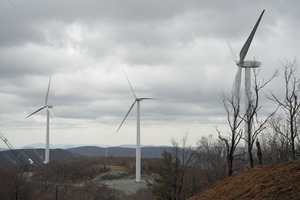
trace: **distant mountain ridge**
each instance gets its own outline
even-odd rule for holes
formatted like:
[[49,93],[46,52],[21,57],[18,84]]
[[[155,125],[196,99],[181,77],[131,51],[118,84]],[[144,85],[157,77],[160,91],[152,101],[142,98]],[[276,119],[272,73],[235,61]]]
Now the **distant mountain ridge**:
[[[44,158],[45,150],[43,149],[20,149],[16,150],[8,150],[0,152],[0,167],[10,166],[14,165],[25,164],[40,164],[44,163]],[[67,150],[59,149],[50,149],[50,160],[65,160],[69,159],[74,158],[77,156]]]
[[[135,148],[117,147],[108,147],[106,148],[94,146],[82,146],[84,147],[79,147],[67,149],[71,153],[87,157],[95,157],[99,156],[102,157],[106,156],[125,157],[134,157],[136,156],[136,152]],[[144,158],[161,158],[161,155],[164,150],[169,151],[172,147],[163,146],[160,146],[156,147],[141,147],[141,156]]]
[[[66,149],[50,149],[50,161],[57,160],[65,160],[77,157],[88,157],[86,158],[111,156],[118,157],[135,157],[136,153],[135,148],[129,147],[110,147],[86,146],[81,146],[83,147],[78,147]],[[0,167],[10,166],[14,165],[25,164],[41,164],[44,162],[44,158],[45,150],[41,148],[33,149],[4,150],[0,152]],[[165,150],[170,152],[172,147],[163,146],[153,147],[141,147],[141,154],[142,158],[161,158],[161,153]]]
[[[134,144],[125,144],[113,146],[112,145],[100,144],[88,144],[90,145],[82,144],[76,144],[65,143],[61,144],[50,144],[50,148],[53,149],[67,149],[79,147],[92,146],[105,148],[110,147],[119,147],[130,148],[134,148],[137,146]],[[17,149],[32,149],[45,148],[45,144],[43,143],[33,143],[35,144],[30,144]],[[152,145],[141,145],[141,147],[156,147],[158,146]],[[2,150],[7,150],[7,148],[2,148]],[[1,147],[0,149],[1,151]]]
[[[79,147],[83,146],[87,146],[88,145],[78,144],[70,144],[66,143],[64,144],[50,144],[50,148],[53,149],[65,149]],[[43,143],[33,143],[35,144],[31,144],[24,146],[21,148],[19,149],[36,149],[45,148],[45,144]],[[109,145],[91,145],[94,146],[96,146],[105,147]]]

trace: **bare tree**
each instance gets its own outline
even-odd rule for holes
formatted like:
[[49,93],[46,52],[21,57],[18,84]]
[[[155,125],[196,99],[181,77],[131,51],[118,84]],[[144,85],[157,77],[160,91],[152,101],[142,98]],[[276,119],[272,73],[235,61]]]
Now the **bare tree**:
[[22,199],[27,199],[29,195],[29,192],[34,191],[30,187],[28,183],[27,185],[26,179],[23,175],[23,171],[17,166],[12,166],[14,167],[10,167],[1,169],[0,174],[1,181],[0,186],[0,199],[16,199],[14,200]]
[[[273,116],[268,122],[268,127],[260,137],[260,141],[262,142],[261,148],[262,146],[262,153],[264,156],[264,161],[269,164],[272,163],[277,163],[284,162],[289,160],[289,143],[287,137],[288,139],[288,128],[286,124],[285,120],[282,116],[278,115],[280,116]],[[281,134],[285,132],[285,135]]]
[[297,150],[299,147],[299,135],[300,113],[300,103],[298,97],[300,90],[300,78],[296,77],[297,71],[296,59],[292,62],[281,63],[284,74],[285,88],[285,96],[283,100],[282,100],[273,93],[271,95],[270,99],[277,103],[286,116],[286,123],[288,127],[288,132],[282,132],[281,129],[277,129],[280,134],[287,137],[288,141],[290,145],[291,157],[292,160],[296,160]]
[[277,75],[277,70],[268,80],[264,80],[261,82],[258,81],[258,77],[260,70],[261,69],[253,69],[254,74],[254,78],[253,93],[247,95],[250,95],[250,100],[246,110],[246,114],[243,118],[246,124],[249,134],[247,134],[247,138],[243,138],[246,140],[248,149],[247,150],[247,154],[250,167],[251,168],[255,167],[254,166],[254,161],[252,152],[254,143],[257,139],[258,135],[266,128],[266,124],[270,117],[271,117],[276,113],[277,109],[271,113],[267,115],[264,119],[260,118],[258,114],[262,107],[259,103],[259,99],[261,90],[274,79]]
[[224,143],[219,140],[220,139],[214,140],[211,134],[207,137],[201,137],[201,139],[199,139],[197,143],[198,147],[198,154],[197,156],[201,163],[200,167],[205,175],[205,177],[207,180],[208,185],[211,185],[218,181],[223,179],[227,176],[226,173],[226,157],[223,155],[226,155]]
[[259,160],[259,165],[262,165],[262,153],[260,143],[258,139],[256,141],[257,152],[257,156]]
[[240,98],[235,98],[235,94],[231,93],[233,94],[230,96],[226,96],[223,92],[222,95],[222,100],[227,116],[227,121],[230,128],[230,132],[227,134],[230,136],[226,137],[222,136],[220,131],[217,128],[218,136],[219,134],[219,139],[225,143],[226,147],[226,155],[228,171],[228,176],[231,176],[233,173],[233,162],[236,157],[241,156],[238,154],[236,154],[236,149],[242,137],[243,131],[240,127],[240,126],[243,121],[241,117],[240,116]]

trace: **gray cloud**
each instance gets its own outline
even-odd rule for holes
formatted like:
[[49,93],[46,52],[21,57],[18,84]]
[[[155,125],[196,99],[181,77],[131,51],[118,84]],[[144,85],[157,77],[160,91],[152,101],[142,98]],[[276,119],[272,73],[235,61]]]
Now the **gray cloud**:
[[[297,1],[283,2],[284,1],[262,2],[257,0],[252,2],[220,1],[183,1],[179,0],[155,1],[122,1],[118,0],[108,1],[30,1],[11,0],[0,2],[0,116],[1,126],[8,130],[14,143],[18,145],[33,143],[34,137],[30,134],[27,140],[21,141],[17,139],[18,134],[44,132],[44,124],[45,113],[41,113],[31,119],[24,121],[25,116],[43,105],[50,75],[52,74],[52,81],[48,102],[54,105],[53,111],[63,123],[62,129],[54,123],[54,138],[56,142],[63,137],[55,134],[56,131],[75,135],[70,142],[89,141],[86,136],[101,132],[94,140],[105,135],[104,143],[113,144],[112,140],[117,140],[109,134],[114,132],[133,102],[133,95],[121,68],[124,67],[137,95],[143,97],[155,97],[159,100],[142,102],[142,113],[145,135],[150,130],[164,135],[169,139],[161,142],[167,144],[171,136],[166,133],[183,134],[187,129],[194,138],[200,133],[215,134],[214,125],[225,126],[226,122],[223,118],[225,114],[220,97],[221,92],[231,90],[237,68],[230,55],[226,42],[230,41],[237,54],[248,36],[262,10],[266,11],[246,59],[258,58],[263,62],[261,75],[263,79],[269,76],[280,64],[279,60],[292,59],[298,56],[299,14]],[[127,121],[123,131],[135,131],[135,108]],[[261,104],[265,104],[264,114],[273,108],[264,97]],[[271,84],[268,90],[275,90],[279,82]],[[153,139],[148,143],[161,144]],[[128,142],[120,139],[119,143]]]

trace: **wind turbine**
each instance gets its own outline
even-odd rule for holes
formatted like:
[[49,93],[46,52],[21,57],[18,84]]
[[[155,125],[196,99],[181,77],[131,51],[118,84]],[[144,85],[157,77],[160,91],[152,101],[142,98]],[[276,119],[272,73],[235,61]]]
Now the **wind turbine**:
[[45,101],[45,105],[26,117],[27,118],[46,108],[47,112],[47,118],[46,135],[46,142],[45,155],[45,159],[44,163],[46,164],[49,163],[49,113],[51,113],[52,114],[49,109],[53,107],[52,105],[48,105],[48,98],[50,86],[51,80],[51,75],[50,78],[47,91]]
[[[238,66],[238,70],[235,79],[234,87],[235,91],[234,105],[235,109],[237,109],[239,105],[240,95],[241,82],[241,78],[242,68],[245,68],[245,107],[247,120],[248,122],[249,112],[249,104],[251,100],[251,73],[250,69],[259,67],[261,63],[259,61],[253,60],[244,60],[245,58],[254,36],[258,26],[265,11],[266,10],[263,10],[260,16],[253,29],[241,50],[239,56],[240,58],[238,62],[236,59],[236,65]],[[247,122],[245,122],[245,129],[244,133],[245,141],[245,148],[247,148],[247,142],[249,134],[250,134],[248,129]],[[233,51],[231,47],[230,48],[232,54],[234,52]]]
[[123,67],[123,69],[124,73],[128,82],[132,92],[135,100],[134,101],[129,110],[125,116],[119,127],[116,132],[118,132],[121,127],[129,114],[136,103],[137,103],[137,126],[136,143],[136,181],[137,183],[141,181],[141,156],[140,137],[140,103],[142,100],[146,100],[155,99],[153,98],[138,98],[135,94],[131,84],[124,69]]

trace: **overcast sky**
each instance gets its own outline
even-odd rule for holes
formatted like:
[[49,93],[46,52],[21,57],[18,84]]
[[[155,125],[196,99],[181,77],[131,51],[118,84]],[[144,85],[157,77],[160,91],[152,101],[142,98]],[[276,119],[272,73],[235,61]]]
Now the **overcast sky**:
[[[171,138],[181,138],[188,133],[190,142],[194,145],[197,139],[211,134],[217,136],[216,127],[225,132],[227,128],[225,112],[220,98],[221,92],[231,92],[237,67],[232,59],[227,43],[229,41],[237,55],[245,42],[263,9],[266,10],[247,55],[246,59],[256,59],[262,62],[260,78],[267,79],[280,65],[280,61],[293,60],[299,56],[300,38],[300,22],[299,1],[264,1],[258,0],[250,1],[218,1],[196,0],[192,1],[166,0],[162,1],[130,0],[84,0],[45,1],[37,0],[1,0],[0,8],[0,129],[14,147],[18,148],[35,143],[45,143],[46,121],[46,111],[44,110],[27,119],[25,117],[44,105],[50,74],[52,78],[48,103],[54,106],[52,110],[58,120],[50,118],[50,144],[112,145],[136,144],[136,108],[134,108],[118,133],[116,131],[134,99],[122,69],[123,65],[137,97],[154,97],[158,100],[141,101],[141,145],[170,145]],[[280,75],[264,92],[273,91],[280,96],[279,83],[283,83]],[[261,102],[266,114],[271,111],[271,104],[263,98]],[[7,147],[1,140],[0,147]]]

